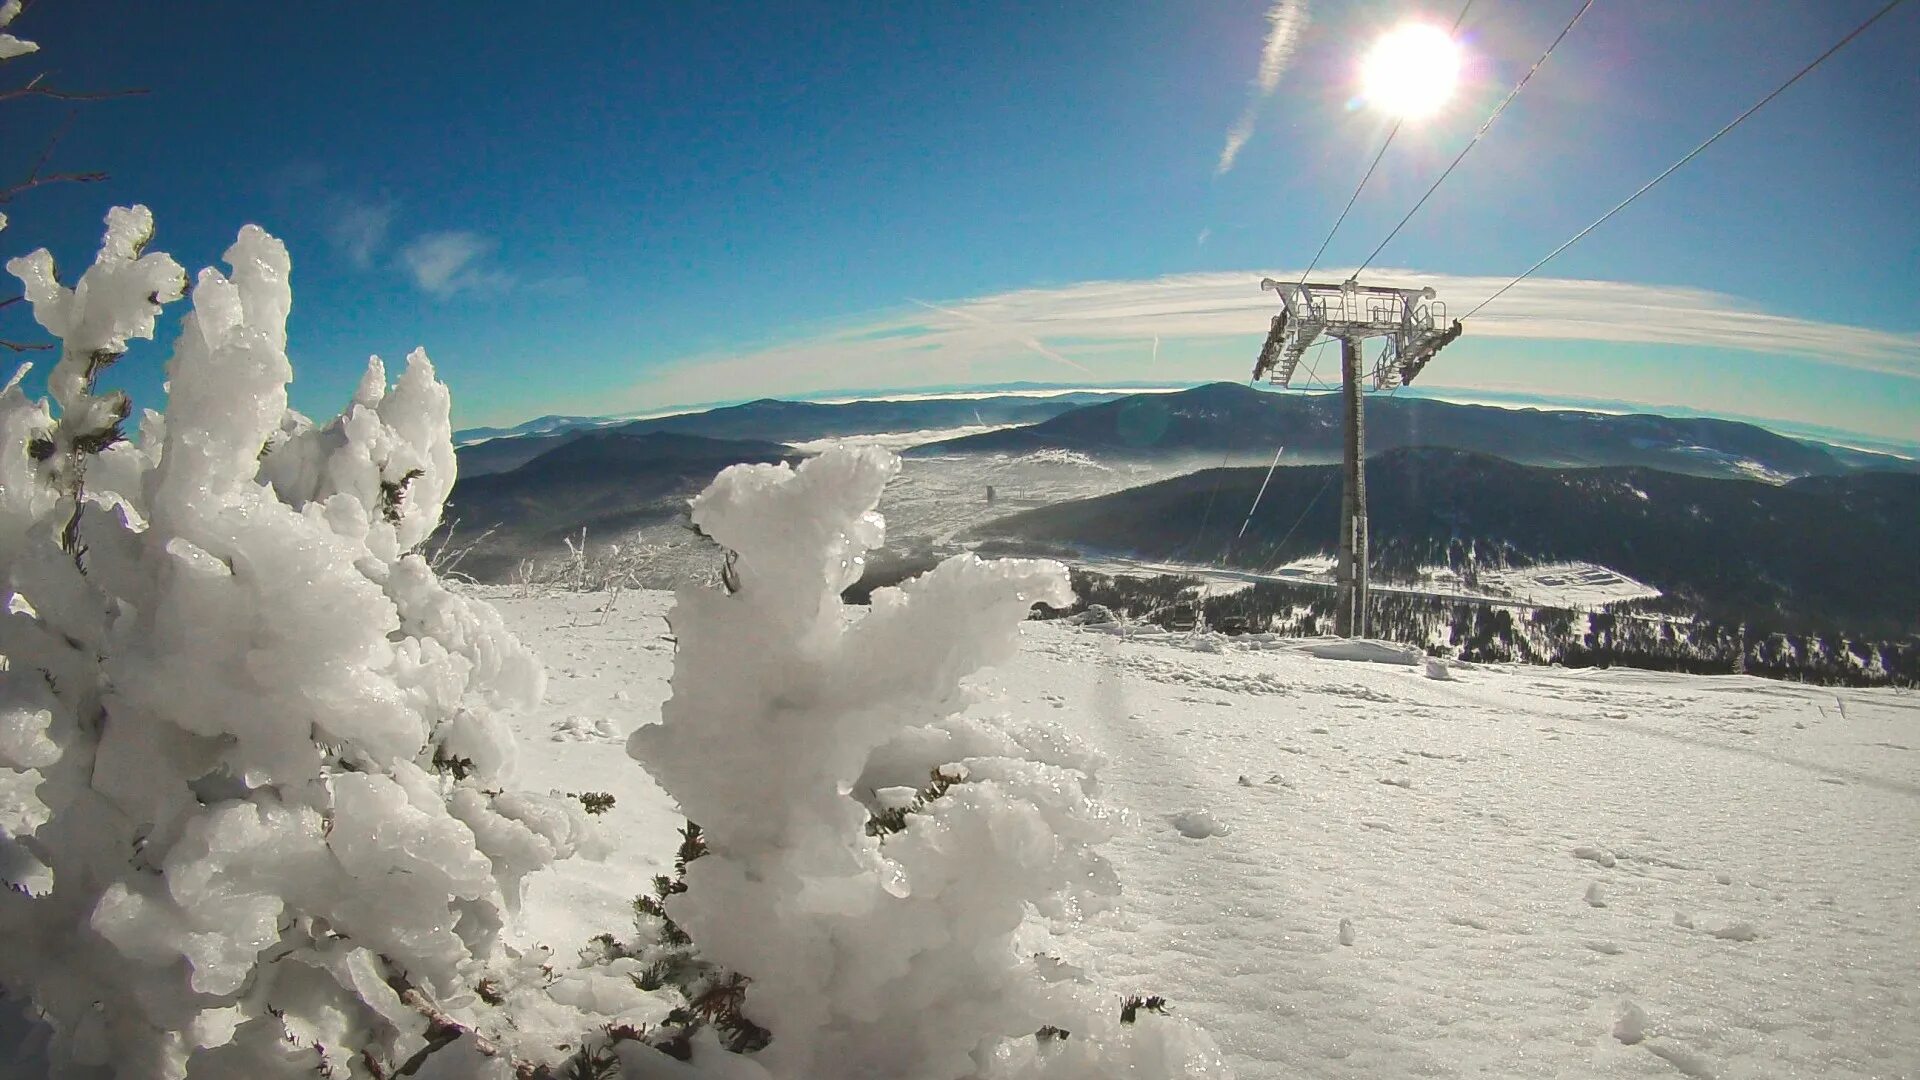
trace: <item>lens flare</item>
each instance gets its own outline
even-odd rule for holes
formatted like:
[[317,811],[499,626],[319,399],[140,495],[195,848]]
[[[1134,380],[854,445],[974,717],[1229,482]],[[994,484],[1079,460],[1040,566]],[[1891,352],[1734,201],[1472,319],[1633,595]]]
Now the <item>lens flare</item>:
[[1415,119],[1435,114],[1449,100],[1457,83],[1461,65],[1460,48],[1448,34],[1432,25],[1408,22],[1385,34],[1367,55],[1363,65],[1363,95],[1368,104],[1397,117]]

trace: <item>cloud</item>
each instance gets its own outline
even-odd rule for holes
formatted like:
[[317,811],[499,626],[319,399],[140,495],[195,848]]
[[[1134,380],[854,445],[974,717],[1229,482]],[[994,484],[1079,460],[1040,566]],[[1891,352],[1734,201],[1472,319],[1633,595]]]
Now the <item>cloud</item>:
[[1306,0],[1277,0],[1267,13],[1269,28],[1250,99],[1227,133],[1225,144],[1216,165],[1216,176],[1223,175],[1232,168],[1241,150],[1253,135],[1259,108],[1276,90],[1282,77],[1292,61],[1299,39],[1311,20]]
[[[638,392],[659,405],[847,389],[924,387],[1060,379],[1062,362],[1105,381],[1241,378],[1278,302],[1257,288],[1260,271],[1179,275],[1132,281],[1094,281],[1053,288],[1018,290],[896,312],[819,335],[740,353],[695,357],[660,369]],[[1586,280],[1536,278],[1525,281],[1467,324],[1468,339],[1562,340],[1717,348],[1802,358],[1828,365],[1920,380],[1920,336],[1766,313],[1727,295],[1694,288]],[[1370,270],[1370,284],[1434,287],[1456,317],[1507,283],[1501,278]],[[1325,279],[1339,281],[1346,271],[1330,270]]]
[[339,253],[360,269],[370,269],[384,247],[394,218],[395,208],[392,203],[367,203],[336,195],[327,201],[331,217],[326,230],[328,240]]
[[490,292],[506,290],[514,285],[513,275],[481,266],[484,259],[496,249],[497,243],[491,239],[470,231],[453,230],[424,234],[414,239],[400,253],[401,262],[418,287],[429,294],[444,299],[464,291]]
[[[1055,362],[1091,375],[1091,370],[1049,348],[1030,335],[1021,334],[1017,330],[1006,333],[1007,340],[1015,341],[1030,351]],[[970,321],[992,332],[996,326],[986,318],[964,310],[949,308],[914,299],[915,304],[944,315]]]

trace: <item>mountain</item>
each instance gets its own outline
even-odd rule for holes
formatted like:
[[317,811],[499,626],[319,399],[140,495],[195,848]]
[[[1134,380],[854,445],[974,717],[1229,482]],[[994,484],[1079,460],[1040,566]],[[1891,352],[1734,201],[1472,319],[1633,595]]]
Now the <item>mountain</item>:
[[[1407,575],[1420,566],[1449,565],[1458,569],[1566,561],[1599,563],[1689,602],[1713,618],[1781,629],[1827,628],[1886,636],[1920,634],[1920,565],[1914,558],[1913,531],[1920,522],[1920,475],[1887,473],[1810,477],[1781,484],[1691,476],[1650,468],[1541,468],[1481,454],[1432,448],[1391,450],[1366,463],[1371,544],[1376,575]],[[1030,510],[980,526],[975,534],[1158,559],[1213,563],[1226,551],[1266,474],[1263,467],[1199,472],[1101,497]],[[1231,566],[1265,569],[1331,549],[1341,501],[1337,465],[1277,469],[1244,538],[1232,544]]]
[[1127,393],[1066,392],[1049,397],[995,396],[976,399],[955,398],[859,401],[832,404],[768,399],[692,413],[630,421],[587,420],[578,424],[546,423],[579,419],[550,417],[519,426],[506,436],[461,446],[457,452],[462,477],[509,471],[564,444],[596,432],[614,431],[631,434],[672,433],[718,439],[753,439],[795,443],[823,438],[947,429],[956,427],[1038,423],[1087,405],[1116,400]]
[[605,429],[585,432],[506,472],[458,478],[443,516],[458,538],[472,541],[491,528],[495,532],[461,564],[460,570],[484,581],[505,578],[524,557],[550,557],[564,549],[562,537],[577,536],[583,527],[596,539],[618,536],[638,526],[673,518],[684,510],[686,500],[728,465],[744,462],[778,462],[799,456],[790,446],[762,440],[727,440],[662,432],[640,433]]
[[603,418],[549,414],[508,428],[492,427],[479,427],[459,430],[452,434],[456,445],[463,445],[483,440],[505,437],[546,434],[569,429],[602,426],[610,422]]
[[[1866,460],[1864,455],[1837,456],[1824,447],[1781,436],[1751,424],[1726,420],[1493,407],[1387,395],[1371,395],[1366,403],[1366,441],[1369,454],[1411,446],[1443,447],[1494,455],[1517,463],[1546,466],[1642,466],[1695,475],[1782,480],[1800,476],[1845,474]],[[1228,455],[1243,461],[1266,460],[1283,444],[1290,459],[1337,460],[1342,446],[1341,402],[1337,394],[1286,394],[1258,391],[1238,384],[1216,383],[1173,394],[1138,395],[1081,408],[1028,427],[989,432],[917,446],[910,454],[1025,453],[1046,449],[1072,450],[1100,458],[1145,460]]]

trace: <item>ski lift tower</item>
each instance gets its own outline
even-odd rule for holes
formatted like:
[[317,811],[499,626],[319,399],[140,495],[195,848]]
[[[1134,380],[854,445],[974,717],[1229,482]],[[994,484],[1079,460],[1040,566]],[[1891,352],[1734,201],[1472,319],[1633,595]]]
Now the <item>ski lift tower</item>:
[[1273,320],[1252,377],[1288,387],[1305,350],[1324,339],[1338,339],[1341,345],[1344,424],[1344,482],[1336,579],[1338,588],[1335,631],[1341,637],[1363,637],[1367,635],[1368,553],[1362,396],[1362,341],[1378,336],[1386,344],[1371,374],[1374,390],[1389,390],[1410,383],[1439,350],[1459,337],[1463,329],[1457,320],[1447,325],[1445,308],[1432,288],[1406,289],[1361,286],[1351,279],[1341,283],[1284,283],[1268,278],[1260,286],[1277,292],[1284,309]]

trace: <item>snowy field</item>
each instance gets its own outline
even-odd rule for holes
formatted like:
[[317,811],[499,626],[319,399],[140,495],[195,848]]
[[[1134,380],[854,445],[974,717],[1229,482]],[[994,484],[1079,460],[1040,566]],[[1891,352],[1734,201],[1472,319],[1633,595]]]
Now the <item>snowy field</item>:
[[[940,544],[950,543],[964,530],[1022,510],[1108,494],[1132,487],[1156,482],[1191,470],[1192,465],[1104,464],[1076,451],[1044,450],[1028,454],[958,455],[903,459],[901,471],[886,488],[879,509],[886,517],[889,539],[924,538]],[[994,487],[994,502],[986,501],[986,487]]]
[[[1920,698],[1898,691],[1828,690],[1747,678],[1505,667],[1449,668],[1325,659],[1282,644],[1167,635],[1122,638],[1054,623],[1028,623],[1017,660],[980,681],[984,709],[1055,721],[1107,753],[1101,795],[1131,815],[1109,852],[1127,891],[1123,910],[1084,923],[1070,961],[1099,969],[1124,989],[1165,995],[1179,1014],[1210,1028],[1240,1077],[1920,1077]],[[666,867],[680,819],[623,748],[627,731],[657,720],[672,662],[663,593],[595,594],[528,597],[487,589],[512,628],[542,655],[552,676],[545,706],[518,719],[522,788],[613,792],[619,803],[603,820],[617,851],[602,864],[572,859],[536,877],[520,936],[567,957],[590,935],[631,925],[630,899]]]
[[[1469,587],[1453,569],[1440,566],[1421,568],[1417,583],[1376,579],[1371,586],[1375,591],[1458,598],[1580,610],[1598,609],[1619,602],[1660,597],[1660,590],[1607,567],[1587,562],[1563,562],[1522,567],[1480,569],[1476,585]],[[1240,570],[1190,563],[1138,560],[1115,556],[1097,556],[1075,562],[1083,569],[1113,575],[1177,575],[1201,578],[1200,596],[1230,595],[1259,582],[1335,586],[1336,561],[1332,556],[1319,555],[1300,558],[1266,572]]]
[[1480,569],[1475,589],[1466,589],[1451,569],[1440,567],[1422,570],[1422,581],[1437,591],[1519,601],[1539,606],[1590,609],[1631,600],[1658,598],[1660,590],[1605,566],[1584,562],[1563,562],[1521,567]]
[[[1103,464],[1073,451],[1045,450],[1023,455],[962,455],[903,458],[901,471],[886,488],[878,509],[885,515],[890,546],[899,551],[918,546],[953,546],[967,530],[1024,510],[1108,494],[1188,472],[1193,463],[1171,465]],[[661,585],[708,580],[716,557],[711,545],[689,533],[682,517],[636,529],[617,541],[649,548],[647,584]],[[796,445],[813,454],[832,446],[896,448],[991,428],[982,427],[825,439]],[[564,562],[567,549],[557,544],[543,555],[552,563]],[[994,501],[987,500],[987,487],[994,488]]]

